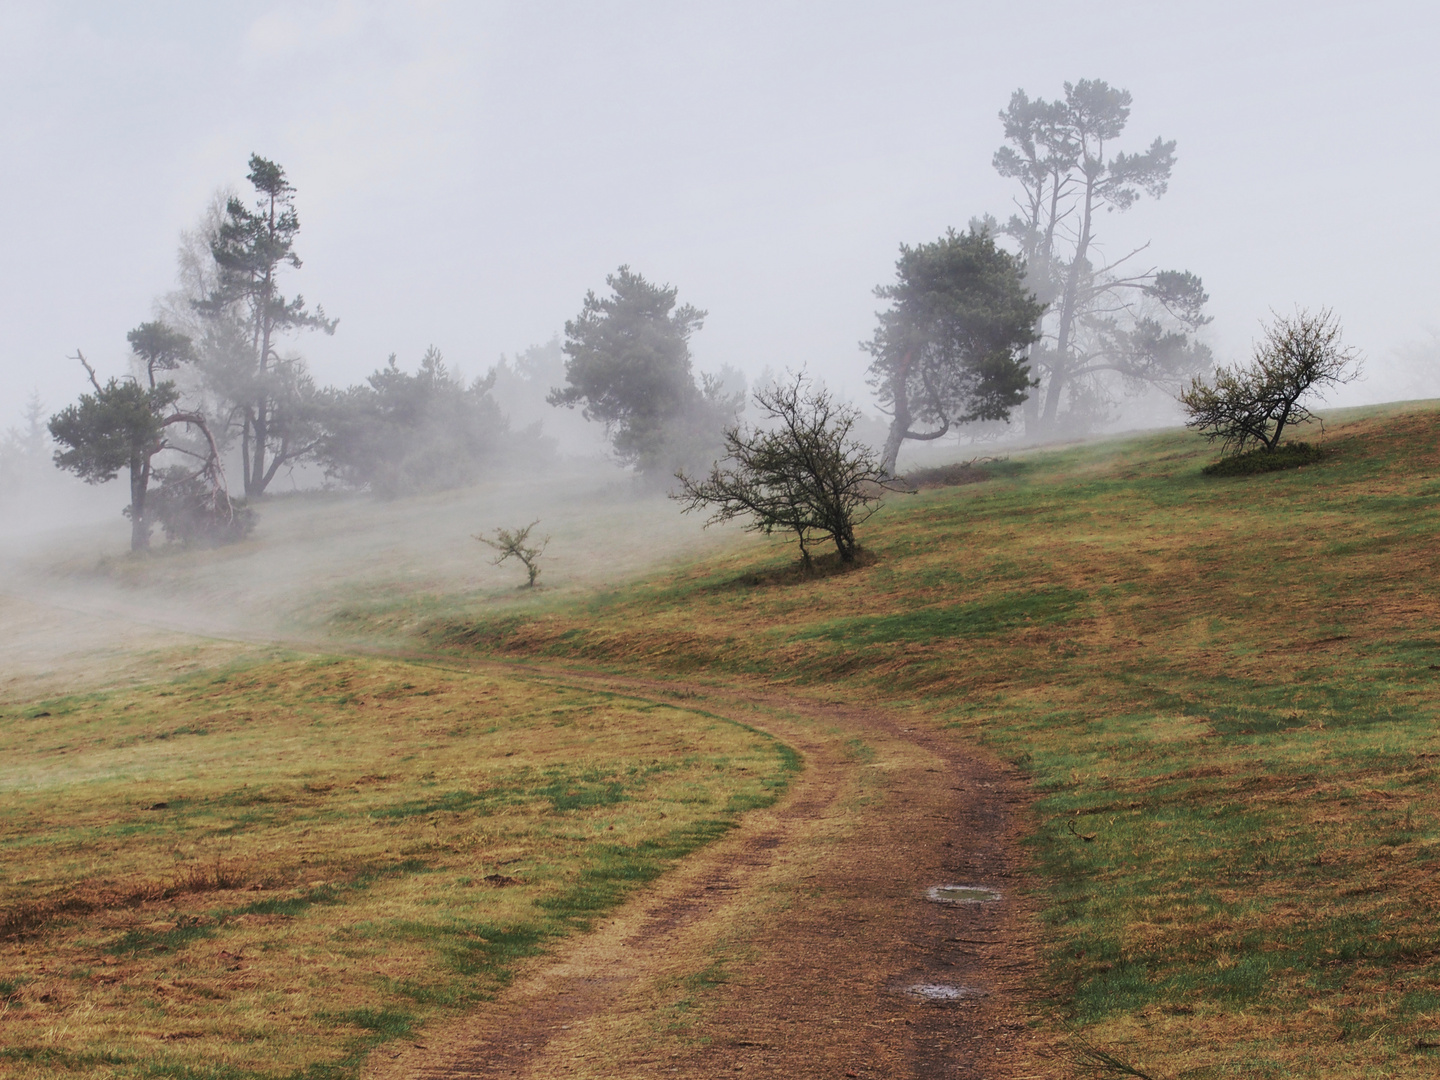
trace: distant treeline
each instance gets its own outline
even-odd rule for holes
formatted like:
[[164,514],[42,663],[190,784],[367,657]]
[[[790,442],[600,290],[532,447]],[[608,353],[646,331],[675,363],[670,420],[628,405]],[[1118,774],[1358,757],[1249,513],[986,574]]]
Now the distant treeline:
[[[563,338],[467,382],[431,347],[412,374],[394,356],[360,384],[344,389],[317,386],[302,357],[281,344],[302,331],[336,332],[337,320],[281,290],[282,278],[300,268],[295,190],[278,164],[253,154],[249,162],[252,202],[229,193],[213,202],[199,226],[182,237],[179,287],[159,302],[155,318],[131,332],[134,374],[102,384],[81,353],[93,391],[50,419],[59,465],[96,484],[129,474],[134,547],[146,547],[154,523],[175,540],[228,540],[244,535],[254,517],[238,501],[264,495],[279,475],[302,475],[390,497],[472,484],[511,461],[533,466],[556,451],[537,416],[517,428],[495,395],[501,385],[532,403],[579,410],[584,419],[602,425],[615,459],[646,480],[667,485],[678,472],[704,473],[724,451],[747,397],[744,379],[731,368],[713,376],[694,371],[689,344],[707,314],[624,265],[606,278],[607,295],[588,292]],[[1121,395],[1157,390],[1171,395],[1214,363],[1198,334],[1210,320],[1202,279],[1187,271],[1131,266],[1144,248],[1102,258],[1097,222],[1168,190],[1176,143],[1157,138],[1141,151],[1112,153],[1130,119],[1131,95],[1100,80],[1080,80],[1051,102],[1017,91],[1000,117],[1006,137],[993,165],[1015,188],[1017,212],[1003,223],[984,215],[932,242],[901,246],[895,281],[875,291],[888,304],[869,343],[871,385],[890,424],[879,467],[893,476],[902,444],[1021,423],[1027,435],[1050,438],[1107,424]]]
[[[585,420],[602,423],[617,460],[652,480],[708,461],[722,445],[723,430],[742,407],[745,383],[732,369],[717,378],[693,373],[688,341],[706,314],[688,305],[677,307],[675,289],[653,285],[624,267],[608,279],[613,296],[587,295],[581,314],[566,326],[566,341],[537,346],[469,381],[453,371],[433,345],[410,373],[394,355],[362,383],[345,388],[317,386],[302,357],[280,345],[302,330],[334,334],[339,321],[281,291],[281,277],[303,265],[293,246],[300,227],[292,188],[280,166],[255,154],[248,163],[253,203],[229,194],[214,201],[198,228],[181,236],[179,287],[157,303],[157,316],[130,332],[131,374],[102,382],[82,351],[77,355],[92,389],[48,420],[57,465],[95,485],[128,475],[133,549],[145,549],[157,524],[171,541],[221,543],[243,538],[254,525],[255,511],[245,501],[264,495],[279,476],[309,472],[313,479],[389,497],[473,485],[495,470],[521,464],[531,470],[555,455],[557,443],[538,418],[515,427],[496,396],[497,386],[526,413],[580,406]],[[24,440],[43,442],[36,403]]]

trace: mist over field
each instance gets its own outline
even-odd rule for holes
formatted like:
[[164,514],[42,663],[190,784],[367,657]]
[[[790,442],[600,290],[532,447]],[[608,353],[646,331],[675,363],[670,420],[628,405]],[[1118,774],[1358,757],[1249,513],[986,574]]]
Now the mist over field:
[[[693,552],[699,526],[662,499],[674,468],[704,469],[725,422],[758,420],[747,393],[801,369],[859,410],[854,435],[878,451],[892,432],[890,392],[866,351],[901,249],[980,222],[1027,265],[1053,337],[1063,314],[1065,257],[1099,274],[1090,333],[1066,371],[1045,360],[1048,337],[1027,348],[1033,386],[1006,421],[930,424],[943,438],[899,443],[900,468],[1008,452],[1021,446],[1180,422],[1174,395],[1188,373],[1243,358],[1271,314],[1300,305],[1335,310],[1364,359],[1364,377],[1329,393],[1330,406],[1440,395],[1434,207],[1371,169],[1415,127],[1437,81],[1424,46],[1436,19],[1413,5],[1223,5],[1192,14],[1128,5],[1080,14],[1059,6],[902,5],[883,16],[859,5],[700,8],[328,3],[215,7],[12,4],[0,8],[10,162],[0,181],[23,214],[12,232],[0,307],[9,330],[0,363],[0,522],[11,579],[25,588],[144,591],[160,578],[224,592],[227,573],[249,581],[244,602],[190,605],[237,630],[258,612],[276,629],[274,596],[411,573],[464,589],[491,573],[475,532],[534,521],[557,538],[547,583],[592,581],[583,561],[638,567],[631,554]],[[82,355],[100,380],[137,378],[144,363],[125,338],[148,319],[189,337],[193,352],[159,371],[212,426],[220,451],[204,481],[259,510],[247,549],[155,573],[81,566],[124,548],[125,478],[94,484],[53,466],[49,420],[90,388]],[[212,252],[232,198],[252,206],[255,160],[274,164],[282,202],[298,215],[276,294],[303,306],[274,329],[273,365],[309,410],[263,462],[244,457],[251,440],[224,334],[244,339],[243,298],[227,293],[231,323],[203,313],[226,273]],[[649,287],[669,286],[682,355],[693,402],[671,428],[642,431],[567,378],[568,324],[620,266]],[[1147,163],[1092,208],[1058,171],[1051,223],[1025,217],[1046,182],[1020,170],[1022,116],[1097,80],[1125,98],[1107,149]],[[1134,307],[1135,329],[1105,323],[1135,281],[1161,300],[1169,267],[1194,285],[1189,323],[1154,324],[1168,355],[1121,363],[1159,307]],[[190,424],[154,462],[152,486],[204,448]],[[1067,237],[1047,286],[1037,236]],[[585,521],[634,525],[581,540]]]
[[766,1076],[1427,1077],[1440,1056],[1440,592],[1440,272],[1434,128],[1440,12],[1415,2],[939,3],[252,0],[223,4],[0,0],[0,187],[9,206],[0,287],[0,1074],[23,1079]]

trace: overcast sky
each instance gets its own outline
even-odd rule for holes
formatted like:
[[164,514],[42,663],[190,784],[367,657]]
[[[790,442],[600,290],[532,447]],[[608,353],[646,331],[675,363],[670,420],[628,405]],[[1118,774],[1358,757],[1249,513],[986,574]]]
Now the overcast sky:
[[0,298],[0,428],[15,421],[32,386],[53,411],[81,392],[84,373],[65,356],[82,347],[106,374],[124,370],[126,334],[173,283],[176,240],[221,185],[241,187],[251,151],[281,162],[298,191],[303,267],[287,284],[341,319],[336,336],[298,339],[321,382],[356,382],[394,352],[411,368],[430,342],[470,374],[555,333],[614,267],[625,262],[711,313],[694,347],[701,368],[809,366],[857,397],[865,393],[860,341],[873,327],[873,287],[891,276],[899,242],[924,242],[987,211],[1005,217],[1012,191],[989,164],[1002,135],[996,115],[1015,88],[1054,98],[1068,79],[1103,78],[1135,95],[1127,146],[1140,149],[1158,134],[1179,143],[1169,194],[1100,223],[1110,251],[1150,239],[1154,264],[1201,274],[1212,297],[1211,343],[1222,360],[1243,354],[1269,308],[1333,305],[1371,363],[1353,401],[1440,393],[1440,373],[1397,366],[1393,352],[1440,325],[1440,212],[1437,208],[1440,6],[1423,3],[798,3],[165,2],[0,3],[0,77],[5,101],[0,181],[8,214]]

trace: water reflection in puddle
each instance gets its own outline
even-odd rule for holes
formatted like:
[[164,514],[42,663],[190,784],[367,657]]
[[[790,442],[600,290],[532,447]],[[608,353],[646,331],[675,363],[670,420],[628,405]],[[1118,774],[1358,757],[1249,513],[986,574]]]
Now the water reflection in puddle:
[[907,995],[925,1002],[943,1004],[956,1002],[966,999],[981,996],[983,992],[972,987],[925,983],[912,985],[904,988]]
[[967,904],[995,902],[1001,900],[1001,894],[996,890],[984,887],[964,885],[937,885],[928,890],[927,897],[930,901],[938,903]]

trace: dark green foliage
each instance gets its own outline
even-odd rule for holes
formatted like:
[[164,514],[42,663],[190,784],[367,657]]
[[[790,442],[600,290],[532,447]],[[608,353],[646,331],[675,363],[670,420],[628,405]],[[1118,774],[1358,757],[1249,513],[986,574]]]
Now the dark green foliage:
[[[167,497],[167,509],[176,509],[183,500],[192,516],[203,509],[220,537],[220,521],[233,528],[236,516],[220,472],[218,449],[202,413],[177,408],[181,393],[172,381],[156,381],[156,371],[171,371],[195,359],[189,338],[157,322],[144,323],[127,336],[135,356],[145,369],[146,381],[110,379],[103,387],[82,353],[76,356],[87,372],[94,390],[53,416],[48,429],[61,448],[54,453],[55,464],[94,485],[115,479],[121,469],[128,470],[132,500],[125,512],[132,522],[132,550],[141,550],[149,546],[153,514],[147,504],[154,459],[164,451],[173,451],[202,462],[197,470],[173,466],[166,472],[176,497]],[[169,434],[172,428],[199,431],[204,441],[197,449]]]
[[134,381],[111,379],[92,393],[82,394],[78,403],[67,406],[52,417],[48,425],[51,436],[62,448],[55,451],[54,460],[58,467],[73,472],[88,483],[97,484],[113,480],[122,469],[139,468],[160,448],[165,410],[176,403],[179,395],[173,383],[163,383],[153,390]]
[[1031,99],[1018,89],[1000,115],[1007,143],[993,155],[996,171],[1020,184],[1019,209],[1000,230],[1017,241],[1028,270],[1027,281],[1047,308],[1038,343],[1028,354],[1039,389],[1024,409],[1027,430],[1085,429],[1104,418],[1111,404],[1111,383],[1165,385],[1210,365],[1210,351],[1192,335],[1211,319],[1202,313],[1208,298],[1200,278],[1186,271],[1127,270],[1122,267],[1137,251],[1113,260],[1095,258],[1095,228],[1100,212],[1124,212],[1145,194],[1158,199],[1165,193],[1175,159],[1175,142],[1156,138],[1144,152],[1105,155],[1127,126],[1132,95],[1097,79],[1064,84],[1064,100]]
[[667,476],[676,469],[700,464],[718,448],[724,427],[741,407],[740,395],[728,395],[718,381],[705,375],[697,385],[692,366],[688,339],[702,326],[706,313],[688,304],[676,307],[677,289],[653,284],[623,265],[605,280],[612,295],[602,298],[588,291],[579,315],[565,324],[566,386],[552,391],[548,399],[552,405],[571,407],[582,405],[585,418],[604,423],[620,460],[652,476]]
[[[454,488],[478,482],[507,450],[515,450],[507,422],[490,393],[494,375],[466,384],[449,372],[440,351],[431,346],[413,375],[400,370],[394,356],[362,384],[332,396],[324,411],[326,433],[317,446],[316,455],[328,474],[349,485],[389,496]],[[527,446],[533,453],[541,450],[537,433],[530,433]]]
[[805,567],[811,566],[810,543],[831,540],[842,563],[853,563],[859,550],[853,530],[877,508],[886,478],[873,452],[850,435],[860,416],[854,408],[836,403],[824,387],[814,387],[803,373],[755,392],[754,399],[771,425],[752,432],[734,426],[725,432],[726,458],[714,464],[708,477],[698,480],[679,472],[681,491],[671,496],[683,502],[685,512],[714,507],[706,525],[745,517],[747,530],[770,534],[776,531],[795,533]]
[[1286,443],[1274,450],[1262,448],[1223,458],[1204,467],[1202,471],[1206,476],[1234,476],[1249,475],[1295,468],[1321,461],[1326,456],[1323,449],[1306,442]]
[[[894,416],[880,465],[891,476],[904,439],[932,440],[943,436],[956,424],[980,420],[1005,420],[1025,399],[1030,382],[1023,351],[1037,338],[1035,327],[1045,309],[1024,284],[1025,264],[996,246],[988,230],[973,228],[962,235],[952,230],[936,242],[910,247],[902,244],[895,284],[876,288],[876,296],[891,302],[890,310],[880,313],[877,334],[865,347],[871,354],[870,378],[882,406]],[[928,425],[928,430],[914,430],[912,425]]]

